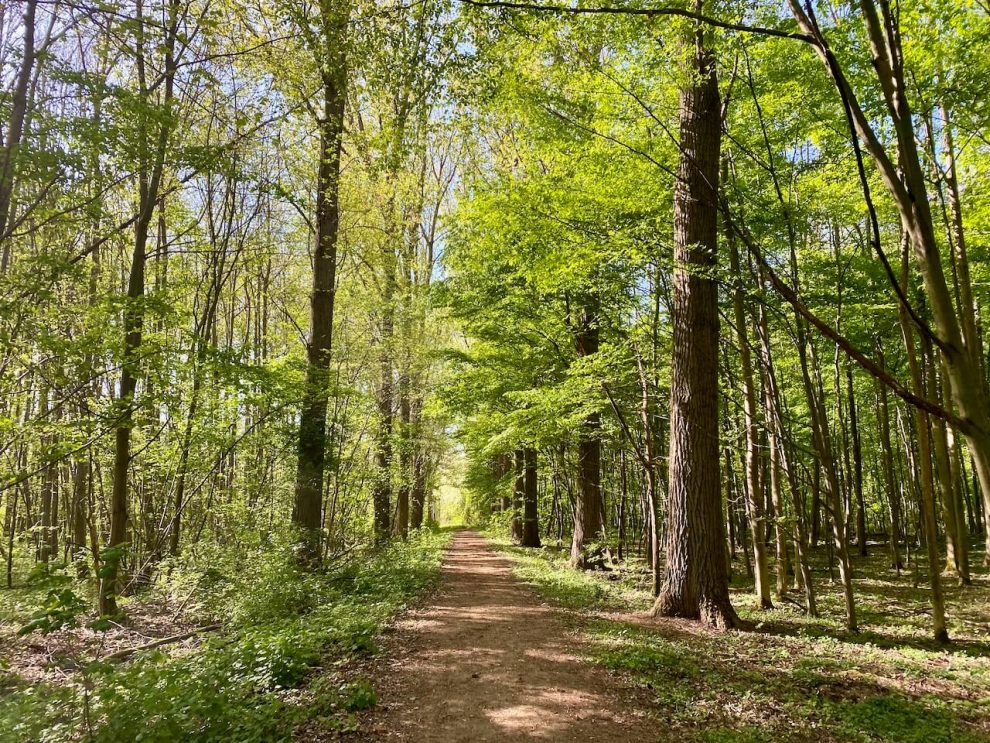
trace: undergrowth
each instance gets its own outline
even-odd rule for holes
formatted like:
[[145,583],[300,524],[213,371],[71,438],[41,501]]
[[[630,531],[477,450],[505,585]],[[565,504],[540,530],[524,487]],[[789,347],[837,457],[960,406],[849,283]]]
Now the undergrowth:
[[354,554],[315,574],[298,569],[287,543],[278,548],[258,549],[250,559],[229,560],[219,552],[173,566],[169,580],[153,590],[191,602],[194,595],[202,597],[191,610],[203,618],[221,618],[224,630],[208,635],[195,653],[169,655],[166,648],[144,652],[127,663],[87,662],[60,683],[26,683],[11,672],[4,672],[0,688],[0,741],[50,743],[79,740],[97,743],[198,741],[274,742],[291,739],[295,728],[316,713],[328,719],[332,728],[347,729],[350,713],[375,704],[375,692],[365,680],[341,680],[331,669],[356,655],[375,652],[374,637],[383,624],[437,577],[448,534],[425,531],[382,551]]

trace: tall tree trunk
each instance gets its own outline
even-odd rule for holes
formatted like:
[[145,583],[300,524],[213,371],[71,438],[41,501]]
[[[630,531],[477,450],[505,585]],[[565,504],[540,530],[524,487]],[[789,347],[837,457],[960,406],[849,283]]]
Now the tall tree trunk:
[[377,545],[387,543],[390,533],[392,487],[392,437],[394,417],[393,404],[393,370],[391,352],[393,324],[392,293],[386,290],[384,315],[382,322],[379,357],[380,375],[377,404],[378,412],[378,430],[376,436],[375,454],[377,470],[372,495],[373,499],[374,539]]
[[399,380],[399,406],[400,418],[399,483],[397,495],[397,504],[395,532],[403,540],[407,539],[410,519],[410,494],[412,482],[411,461],[411,415],[410,382],[408,371],[408,359],[404,359],[405,366]]
[[866,508],[864,494],[863,481],[862,447],[851,364],[847,364],[846,369],[847,394],[853,452],[853,465],[854,469],[852,473],[856,502],[857,524],[856,522],[857,544],[860,556],[866,557],[868,553],[867,544]]
[[28,106],[28,92],[37,56],[35,46],[35,29],[37,0],[26,0],[23,18],[23,43],[20,68],[18,72],[12,95],[7,130],[0,147],[0,243],[3,247],[0,259],[0,275],[5,273],[11,261],[11,242],[7,237],[7,228],[10,217],[13,195],[17,153],[21,143]]
[[326,2],[320,4],[325,48],[320,51],[326,57],[320,60],[323,108],[318,124],[320,139],[320,159],[318,167],[312,292],[310,306],[310,335],[307,351],[307,372],[300,416],[297,464],[292,522],[301,532],[302,541],[300,557],[304,563],[318,563],[322,555],[321,542],[322,512],[327,436],[326,418],[328,409],[339,223],[339,191],[341,152],[347,84],[346,51],[349,4]]
[[[930,432],[928,414],[919,408],[914,408],[915,430],[919,452],[917,465],[920,476],[921,501],[919,510],[923,534],[926,544],[933,616],[933,633],[936,640],[947,643],[949,639],[945,622],[944,603],[940,578],[936,525]],[[911,321],[903,305],[899,312],[900,321],[913,388],[916,394],[924,396],[924,386],[921,366],[917,357]],[[906,235],[902,242],[901,286],[906,292],[909,282],[908,242]]]
[[413,469],[413,483],[411,493],[410,516],[410,525],[412,529],[418,529],[422,527],[423,523],[426,492],[427,469],[425,459],[425,453],[420,451],[414,456]]
[[[596,412],[588,416],[578,432],[577,496],[574,515],[574,525],[570,559],[572,566],[579,568],[588,567],[593,560],[587,551],[587,543],[598,543],[604,540],[604,525],[602,520],[600,415]],[[580,308],[575,333],[577,353],[582,358],[597,354],[599,347],[599,310],[597,297],[587,297]]]
[[772,609],[767,551],[767,526],[764,505],[757,405],[757,392],[754,377],[748,330],[748,320],[745,309],[738,249],[731,229],[725,229],[730,259],[730,274],[735,284],[733,295],[734,318],[738,342],[743,390],[743,403],[745,442],[745,470],[747,482],[747,508],[753,540],[755,591],[758,607],[762,609]]
[[[877,380],[877,384],[879,436],[881,449],[882,470],[889,511],[889,545],[891,565],[899,573],[903,568],[899,545],[901,526],[901,511],[899,494],[896,489],[893,454],[890,428],[889,397],[886,385]],[[878,337],[877,342],[878,359],[882,369],[885,365],[880,341]]]
[[720,102],[714,55],[706,47],[703,29],[695,31],[691,82],[682,90],[679,115],[681,152],[674,192],[675,270],[673,296],[673,347],[671,380],[670,445],[665,578],[654,608],[655,615],[697,618],[710,627],[730,628],[740,623],[729,599],[724,523],[722,519],[719,456],[718,353],[719,325],[717,287],[712,275],[717,262],[718,209],[717,204],[721,134]]
[[[101,573],[99,604],[101,615],[117,614],[116,596],[119,591],[119,566],[127,547],[128,509],[128,476],[131,456],[130,447],[137,381],[140,373],[139,353],[143,333],[146,253],[150,225],[154,215],[164,171],[164,162],[172,127],[171,112],[176,64],[174,52],[178,29],[180,7],[178,0],[170,0],[165,34],[162,106],[168,114],[157,121],[157,135],[152,146],[145,114],[141,115],[139,135],[143,149],[139,173],[139,211],[135,226],[133,250],[127,288],[127,300],[123,313],[124,347],[118,398],[120,417],[116,427],[108,547]],[[138,18],[135,50],[141,99],[151,101],[146,77],[145,38],[146,29],[141,1],[137,5]]]
[[521,543],[523,536],[523,527],[522,512],[525,489],[525,467],[525,453],[523,449],[517,449],[514,454],[514,471],[515,475],[511,508],[511,536],[514,541]]
[[523,507],[521,545],[527,547],[540,547],[538,507],[538,491],[537,450],[532,447],[526,447],[523,451],[524,467]]
[[[934,457],[936,482],[943,521],[946,551],[945,571],[954,576],[961,584],[965,582],[963,564],[960,559],[962,548],[960,542],[965,539],[965,533],[959,534],[956,507],[956,484],[952,478],[947,431],[944,421],[929,417],[931,432],[931,444]],[[932,347],[922,339],[921,345],[922,353],[923,377],[926,383],[925,388],[934,399],[940,399],[940,386],[935,369],[935,361]]]
[[974,326],[956,306],[946,279],[940,245],[936,237],[925,173],[919,154],[912,110],[908,100],[904,63],[894,6],[869,0],[859,0],[873,56],[872,65],[897,141],[895,158],[876,135],[851,86],[816,22],[799,0],[789,0],[789,5],[801,31],[816,39],[814,47],[843,99],[851,125],[872,158],[895,205],[921,275],[932,311],[935,339],[946,368],[946,376],[958,414],[956,422],[971,451],[982,492],[990,491],[990,391],[976,349],[981,345]]

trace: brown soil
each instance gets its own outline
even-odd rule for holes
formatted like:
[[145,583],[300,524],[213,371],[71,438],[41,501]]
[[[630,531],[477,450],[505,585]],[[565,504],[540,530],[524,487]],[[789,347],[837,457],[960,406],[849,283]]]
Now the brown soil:
[[470,531],[457,532],[444,562],[441,588],[426,606],[411,611],[398,621],[388,643],[388,658],[378,670],[375,684],[380,696],[379,706],[361,723],[361,739],[427,742],[532,741],[659,741],[658,723],[637,709],[636,692],[582,658],[582,640],[566,627],[559,612],[543,604],[511,574],[511,560],[492,551],[483,538]]

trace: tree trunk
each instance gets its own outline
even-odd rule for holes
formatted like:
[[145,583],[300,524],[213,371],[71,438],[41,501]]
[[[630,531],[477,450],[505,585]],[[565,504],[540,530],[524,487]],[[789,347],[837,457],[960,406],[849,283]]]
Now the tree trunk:
[[[128,476],[131,456],[130,445],[137,382],[140,371],[139,353],[143,333],[146,253],[149,229],[157,202],[163,175],[165,157],[171,131],[169,117],[163,117],[158,123],[152,158],[148,157],[148,151],[142,153],[139,172],[139,211],[135,226],[133,250],[127,288],[127,300],[123,312],[124,345],[118,399],[120,418],[116,424],[108,548],[101,571],[98,606],[102,615],[117,614],[116,596],[119,591],[119,566],[127,547],[128,509]],[[167,110],[171,110],[176,64],[174,49],[178,32],[179,0],[170,0],[165,34],[162,106]],[[144,37],[146,29],[141,3],[138,3],[135,53],[140,97],[150,102],[150,95],[146,77]],[[139,126],[139,134],[143,147],[150,151],[148,123],[142,114]]]
[[[894,474],[894,464],[891,440],[888,392],[886,385],[877,380],[879,435],[881,450],[882,469],[889,510],[889,547],[892,567],[899,573],[903,568],[899,546],[901,526],[901,514],[899,494],[896,489]],[[879,363],[884,367],[884,359],[880,342],[878,337],[877,346]]]
[[720,102],[714,56],[706,47],[703,30],[695,31],[691,82],[681,93],[680,112],[681,153],[674,193],[675,272],[673,294],[673,341],[670,419],[670,449],[665,578],[654,608],[655,615],[695,618],[712,627],[731,628],[740,623],[729,599],[727,566],[725,556],[725,527],[722,519],[719,456],[718,351],[719,324],[717,286],[712,274],[717,262],[719,153],[721,137]]
[[[940,577],[934,497],[934,480],[932,465],[930,431],[927,413],[919,408],[914,408],[915,430],[919,450],[918,467],[921,494],[920,515],[924,538],[926,543],[933,615],[933,634],[937,641],[946,643],[949,639],[945,622],[944,605]],[[921,366],[917,358],[911,321],[905,308],[901,307],[899,313],[900,321],[912,383],[916,394],[924,396],[924,386]],[[908,287],[909,268],[908,257],[908,243],[906,236],[902,241],[901,286],[905,291]]]
[[523,535],[523,526],[522,511],[526,485],[526,476],[525,453],[523,449],[517,449],[514,454],[515,477],[512,498],[511,533],[512,539],[518,543],[522,543]]
[[738,249],[731,229],[726,229],[726,241],[729,248],[730,274],[735,283],[733,294],[734,318],[738,342],[743,390],[743,403],[745,442],[745,457],[744,461],[747,484],[747,509],[753,541],[755,584],[755,592],[758,608],[763,609],[773,608],[770,596],[770,585],[767,552],[767,526],[764,505],[757,405],[757,393],[754,377],[748,331],[748,320],[745,309]]
[[524,469],[523,510],[521,544],[526,547],[541,547],[539,532],[537,465],[537,449],[528,446],[524,451]]
[[10,242],[7,238],[7,227],[11,217],[10,213],[13,195],[17,153],[20,146],[28,107],[28,92],[36,59],[35,40],[35,27],[37,0],[26,0],[23,18],[23,46],[21,52],[21,64],[12,94],[7,130],[0,153],[0,243],[4,246],[0,259],[0,276],[5,273],[11,261]]
[[853,483],[856,497],[857,519],[856,527],[857,539],[857,544],[860,556],[867,557],[867,540],[866,510],[863,486],[863,475],[862,448],[851,364],[846,365],[846,375],[851,437],[853,446]]
[[322,7],[325,49],[322,72],[323,111],[318,123],[320,138],[320,160],[318,166],[312,293],[310,307],[310,337],[307,350],[307,370],[300,417],[292,523],[300,530],[302,539],[300,556],[303,563],[317,564],[322,556],[321,542],[323,491],[327,442],[326,416],[328,407],[336,276],[337,249],[339,225],[339,190],[341,151],[346,95],[346,33],[348,13],[326,2]]
[[410,496],[412,475],[411,470],[411,416],[410,381],[408,373],[408,359],[399,381],[400,442],[399,459],[399,483],[397,495],[397,504],[395,532],[403,540],[407,539],[410,520]]
[[[599,413],[592,413],[585,420],[578,433],[577,497],[575,506],[573,535],[570,560],[573,567],[587,568],[593,560],[587,551],[587,543],[599,543],[604,540],[602,515],[601,478],[601,443],[599,438],[601,423]],[[597,354],[599,346],[599,318],[597,297],[587,298],[580,309],[575,336],[578,355],[583,358]]]
[[918,150],[912,110],[908,100],[903,58],[896,18],[889,3],[878,4],[871,0],[859,0],[873,56],[872,65],[897,141],[897,154],[894,158],[875,133],[843,71],[815,23],[798,0],[788,0],[801,31],[816,38],[815,48],[843,99],[851,123],[872,158],[895,205],[921,275],[932,311],[937,344],[946,368],[947,381],[958,412],[958,425],[970,448],[982,492],[990,493],[990,391],[976,350],[981,342],[974,334],[976,328],[956,306],[946,280],[939,242],[936,237],[924,170]]

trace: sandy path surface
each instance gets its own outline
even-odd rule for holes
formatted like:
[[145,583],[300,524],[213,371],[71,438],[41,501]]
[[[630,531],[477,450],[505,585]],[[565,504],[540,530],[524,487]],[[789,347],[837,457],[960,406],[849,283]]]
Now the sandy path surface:
[[375,711],[362,721],[360,739],[427,742],[490,741],[658,741],[661,735],[657,722],[638,712],[635,694],[621,688],[603,670],[582,659],[581,639],[568,632],[557,612],[544,604],[511,574],[512,560],[493,552],[482,537],[471,531],[458,532],[445,559],[441,587],[428,604],[401,617],[387,643],[388,654],[374,682],[381,698]]

